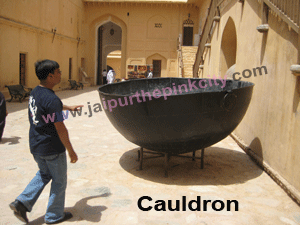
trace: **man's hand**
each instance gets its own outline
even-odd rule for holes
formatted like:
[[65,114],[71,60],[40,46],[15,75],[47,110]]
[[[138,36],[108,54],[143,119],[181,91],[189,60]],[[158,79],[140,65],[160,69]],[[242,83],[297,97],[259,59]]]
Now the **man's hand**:
[[71,106],[63,105],[63,110],[75,111],[79,110],[77,109],[80,108],[84,106],[85,105],[79,105]]
[[74,150],[69,139],[68,131],[63,122],[58,122],[54,123],[54,124],[60,139],[67,150],[70,158],[71,159],[71,163],[76,163],[78,159],[77,155]]
[[70,151],[68,151],[69,156],[71,160],[70,162],[72,163],[76,163],[78,160],[77,154],[76,154],[74,150]]

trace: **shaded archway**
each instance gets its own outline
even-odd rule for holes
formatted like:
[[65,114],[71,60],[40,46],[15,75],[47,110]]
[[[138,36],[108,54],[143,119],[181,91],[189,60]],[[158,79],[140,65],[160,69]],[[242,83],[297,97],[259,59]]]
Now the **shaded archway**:
[[221,44],[220,63],[220,74],[223,78],[224,77],[227,70],[236,63],[237,40],[237,37],[235,25],[233,20],[230,16],[226,24],[223,32]]
[[103,69],[106,69],[107,63],[107,57],[109,53],[114,51],[116,50],[120,50],[121,52],[122,38],[122,31],[121,27],[114,23],[110,21],[102,25],[98,28],[98,38],[97,67],[97,85],[103,84],[102,83],[102,73]]
[[127,28],[125,23],[120,19],[112,15],[108,14],[98,18],[94,20],[95,34],[95,75],[94,82],[97,83],[101,82],[102,78],[102,72],[106,67],[107,55],[111,52],[117,50],[121,50],[121,67],[120,71],[121,77],[125,77],[126,71],[126,52],[127,32]]

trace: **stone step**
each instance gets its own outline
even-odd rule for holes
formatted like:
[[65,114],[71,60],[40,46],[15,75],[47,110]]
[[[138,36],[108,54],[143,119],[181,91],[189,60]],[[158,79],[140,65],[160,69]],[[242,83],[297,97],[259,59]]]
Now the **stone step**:
[[194,63],[187,63],[183,62],[183,67],[193,67]]
[[184,70],[187,71],[192,71],[192,67],[184,67]]
[[193,64],[195,60],[196,59],[190,59],[188,60],[184,60],[182,61],[189,64]]
[[182,52],[183,70],[183,77],[190,78],[194,77],[193,76],[193,67],[195,60],[198,47],[196,46],[182,46]]
[[195,59],[195,57],[190,57],[192,56],[184,58],[183,57],[183,61],[194,61]]
[[182,59],[185,60],[195,60],[196,56],[190,55],[185,55],[187,56],[183,56]]
[[193,64],[195,60],[196,59],[191,59],[187,60],[183,60],[183,62],[188,63],[189,63]]
[[182,50],[196,51],[197,51],[198,47],[199,46],[181,46]]

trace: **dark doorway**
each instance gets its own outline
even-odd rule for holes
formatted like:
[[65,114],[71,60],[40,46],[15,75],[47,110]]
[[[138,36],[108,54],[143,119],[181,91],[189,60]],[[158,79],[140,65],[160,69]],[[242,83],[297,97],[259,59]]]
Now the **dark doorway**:
[[102,74],[102,52],[103,36],[103,26],[100,26],[98,29],[98,59],[97,66],[98,64],[97,71],[97,85],[101,85],[103,83]]
[[19,84],[20,84],[25,86],[26,74],[26,54],[24,54],[20,53],[20,57],[19,61],[20,59],[19,70]]
[[184,32],[183,37],[183,46],[191,46],[193,45],[192,41],[193,43],[193,27],[184,27],[183,34]]
[[161,77],[161,60],[153,60],[153,77]]

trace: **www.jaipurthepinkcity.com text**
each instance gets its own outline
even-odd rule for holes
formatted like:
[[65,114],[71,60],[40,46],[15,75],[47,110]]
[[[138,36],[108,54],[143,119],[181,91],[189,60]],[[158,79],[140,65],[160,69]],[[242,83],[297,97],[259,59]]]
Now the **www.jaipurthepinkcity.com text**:
[[[141,90],[141,95],[138,91],[133,95],[127,97],[123,97],[124,101],[124,103],[123,103],[121,98],[115,99],[111,99],[106,101],[104,97],[103,99],[102,97],[103,107],[106,111],[108,109],[110,112],[119,105],[120,107],[128,106],[128,98],[129,100],[130,105],[133,105],[133,98],[136,98],[137,103],[147,102],[146,101],[146,95],[148,95],[149,102],[151,99],[152,101],[152,97],[156,99],[163,97],[166,101],[169,96],[174,95],[181,94],[184,92],[189,93],[187,92],[197,90],[200,88],[205,88],[209,86],[211,87],[213,85],[213,81],[216,87],[220,84],[216,81],[219,80],[222,82],[221,88],[224,88],[226,84],[226,75],[225,75],[224,79],[219,78],[218,80],[214,75],[212,79],[202,79],[194,81],[191,81],[191,79],[188,79],[188,85],[184,84],[177,85],[177,90],[174,82],[172,87],[166,87],[161,89],[163,90],[155,89],[151,92],[146,92],[143,90]],[[140,98],[141,96],[142,100]]]

